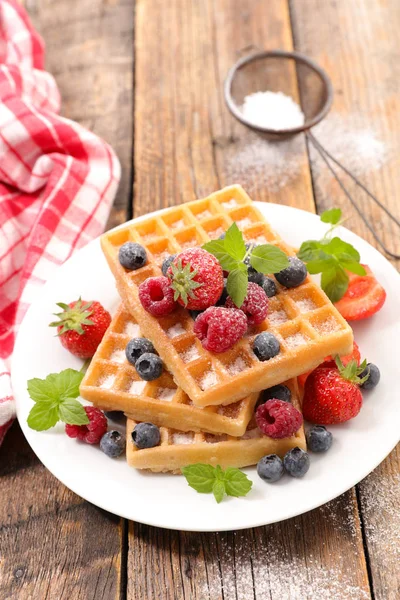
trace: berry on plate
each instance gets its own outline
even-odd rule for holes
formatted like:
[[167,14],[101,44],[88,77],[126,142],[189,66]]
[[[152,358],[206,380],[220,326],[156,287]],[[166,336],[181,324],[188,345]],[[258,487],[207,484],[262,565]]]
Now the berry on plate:
[[295,257],[289,257],[289,261],[290,265],[286,268],[279,272],[275,274],[277,281],[282,285],[288,288],[296,287],[303,283],[307,276],[307,269],[305,265],[299,258]]
[[[268,310],[268,297],[262,288],[258,285],[256,283],[250,282],[247,288],[247,294],[242,305],[240,306],[240,310],[246,315],[249,326],[259,325],[266,318]],[[236,308],[235,304],[229,296],[224,305],[228,308]]]
[[279,354],[280,350],[280,344],[278,340],[272,333],[267,332],[263,332],[257,335],[253,343],[253,351],[256,356],[260,361],[264,361],[269,360]]
[[368,377],[360,377],[366,366],[365,361],[359,368],[356,361],[352,361],[345,366],[337,359],[338,368],[326,368],[322,366],[313,371],[308,377],[305,385],[302,409],[304,418],[313,423],[326,425],[346,422],[358,415],[362,405],[362,395],[359,387]]
[[135,367],[138,374],[143,380],[148,381],[152,381],[159,378],[161,376],[163,369],[163,363],[160,357],[154,353],[146,352],[137,359],[135,363]]
[[200,314],[196,319],[194,325],[194,332],[200,340],[204,348],[210,351],[217,353],[225,352],[233,346],[247,332],[247,319],[243,312],[237,309],[222,307],[210,307]]
[[146,338],[132,338],[128,343],[125,350],[126,358],[130,364],[135,365],[137,360],[145,353],[151,353],[155,354],[156,352],[152,343]]
[[275,296],[277,293],[277,287],[275,282],[272,278],[265,276],[264,277],[261,284],[260,284],[263,289],[269,298]]
[[376,365],[372,363],[368,363],[364,371],[360,374],[360,378],[364,378],[365,376],[369,377],[360,385],[361,389],[366,390],[370,390],[376,387],[380,380],[380,370]]
[[306,436],[308,449],[314,452],[325,452],[331,447],[332,443],[332,434],[327,430],[325,426],[321,425],[314,425],[308,432]]
[[100,448],[105,454],[111,458],[115,458],[119,456],[124,452],[126,444],[126,440],[124,435],[118,431],[114,430],[108,432],[103,435],[100,441]]
[[248,281],[256,284],[260,286],[261,286],[263,281],[265,277],[263,274],[257,271],[253,267],[249,266],[248,269]]
[[98,408],[91,406],[85,406],[84,409],[89,420],[88,425],[76,425],[66,424],[65,429],[67,435],[71,438],[76,438],[84,442],[91,444],[99,444],[101,439],[107,430],[107,420],[103,412]]
[[174,299],[187,308],[191,310],[203,310],[216,304],[220,297],[224,286],[223,270],[217,259],[212,254],[201,248],[190,248],[180,253],[175,259],[168,270],[168,276],[171,280],[171,286],[174,291]]
[[255,415],[257,425],[261,432],[274,439],[280,439],[290,437],[298,431],[303,422],[303,418],[301,412],[290,403],[281,400],[271,399],[257,408]]
[[150,277],[141,283],[139,287],[139,300],[146,311],[156,317],[161,317],[170,314],[175,309],[176,305],[174,298],[174,293],[170,285],[170,280],[164,276],[157,277]]
[[132,439],[137,448],[142,449],[155,447],[160,444],[161,437],[159,428],[155,425],[151,423],[145,422],[137,424],[132,432]]
[[119,252],[119,261],[122,266],[129,270],[136,270],[144,266],[147,262],[147,257],[146,252],[143,246],[138,243],[132,242],[126,242],[120,247]]
[[339,301],[335,303],[335,306],[347,321],[359,320],[370,317],[381,309],[386,299],[386,293],[383,287],[376,279],[371,270],[367,265],[362,265],[366,271],[366,275],[361,276],[349,272],[349,283],[347,291]]
[[289,388],[283,384],[279,384],[265,390],[261,392],[260,398],[259,400],[259,404],[265,403],[267,401],[271,399],[275,399],[280,400],[291,403],[291,392]]
[[262,480],[271,483],[278,481],[282,476],[284,472],[283,462],[280,457],[275,454],[267,455],[260,459],[257,465],[257,473]]
[[83,359],[91,358],[96,351],[111,321],[111,316],[98,301],[85,302],[80,299],[69,304],[57,303],[60,308],[62,308],[62,312],[56,314],[60,321],[50,323],[50,327],[57,327],[58,336],[63,346],[74,355]]
[[[356,342],[353,340],[353,349],[351,353],[347,355],[341,356],[342,363],[346,366],[350,361],[355,360],[359,366],[361,360],[361,356],[359,348]],[[327,356],[324,360],[319,366],[327,368],[329,367],[336,368],[337,366],[335,361],[332,356]],[[297,377],[300,385],[304,387],[307,378],[312,371],[309,371]]]
[[308,453],[299,447],[295,447],[287,452],[283,460],[284,467],[286,472],[293,477],[300,478],[304,476],[309,469],[310,463],[310,459]]

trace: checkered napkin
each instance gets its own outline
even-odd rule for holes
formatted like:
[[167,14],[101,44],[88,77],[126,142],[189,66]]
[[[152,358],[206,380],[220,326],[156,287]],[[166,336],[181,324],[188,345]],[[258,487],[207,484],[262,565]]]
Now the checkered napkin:
[[54,78],[44,70],[44,45],[21,6],[14,0],[0,0],[0,444],[15,415],[14,403],[10,386],[9,363],[18,326],[41,286],[72,253],[102,232],[118,185],[120,170],[118,161],[110,147],[94,135],[75,123],[59,116],[60,98]]

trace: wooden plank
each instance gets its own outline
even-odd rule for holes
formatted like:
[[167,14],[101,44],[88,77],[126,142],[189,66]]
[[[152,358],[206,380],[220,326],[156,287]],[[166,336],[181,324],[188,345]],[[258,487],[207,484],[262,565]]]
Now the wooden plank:
[[[120,599],[124,591],[125,569],[125,523],[120,519],[87,503],[67,489],[44,468],[29,447],[18,425],[14,423],[0,451],[0,574],[0,597],[26,599]],[[77,0],[55,4],[47,0],[28,0],[27,4],[32,20],[45,39],[47,46],[47,67],[56,77],[63,99],[62,114],[87,126],[114,146],[121,160],[123,176],[115,208],[110,217],[109,225],[126,220],[126,208],[130,196],[132,123],[133,0],[117,0],[112,2]]]
[[[222,82],[228,68],[248,45],[291,48],[291,34],[287,2],[279,0],[231,2],[227,0],[209,0],[169,2],[142,0],[137,3],[136,24],[135,126],[134,155],[135,183],[134,214],[139,215],[161,207],[201,197],[226,184],[240,182],[256,199],[279,202],[314,210],[309,170],[303,137],[272,145],[236,122],[225,108],[222,95]],[[195,599],[302,599],[318,597],[343,600],[370,597],[355,495],[353,490],[328,506],[298,518],[269,527],[224,534],[196,534],[162,531],[133,523],[129,531],[128,574],[128,598]],[[296,96],[296,87],[293,79],[292,90]]]
[[132,153],[132,128],[133,110],[132,106],[133,72],[133,40],[134,0],[71,0],[55,3],[50,0],[24,0],[33,22],[45,40],[47,49],[46,67],[55,77],[62,96],[62,115],[77,121],[107,141],[115,150],[120,160],[122,171],[120,184],[108,228],[126,220],[126,209],[131,199]]
[[[376,2],[362,0],[331,2],[292,0],[291,4],[296,44],[296,48],[312,56],[326,69],[332,79],[336,93],[332,113],[325,124],[316,129],[316,136],[322,139],[328,148],[340,153],[343,161],[356,171],[371,190],[399,217],[400,192],[398,182],[400,163],[400,102],[392,65],[398,64],[400,57],[398,34],[400,23],[399,3],[395,0]],[[362,516],[373,584],[374,597],[378,600],[394,600],[400,597],[400,580],[399,561],[400,533],[397,515],[399,511],[400,452],[398,447],[359,487]],[[329,173],[315,161],[313,165],[313,178],[317,204],[320,210],[333,205],[340,205],[349,221],[349,227],[376,246],[371,235],[351,208]],[[351,190],[373,221],[388,246],[400,252],[398,231],[382,212],[376,209],[366,197],[352,186]],[[329,132],[337,131],[330,140]],[[314,21],[317,13],[319,26]],[[359,156],[353,155],[358,148]]]

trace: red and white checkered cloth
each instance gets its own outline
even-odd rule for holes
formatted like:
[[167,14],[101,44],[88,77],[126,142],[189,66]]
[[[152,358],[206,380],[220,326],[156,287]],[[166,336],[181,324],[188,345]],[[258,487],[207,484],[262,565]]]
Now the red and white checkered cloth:
[[102,232],[118,185],[120,169],[116,156],[108,145],[79,125],[59,116],[60,98],[54,78],[44,70],[44,44],[32,26],[23,8],[15,0],[0,0],[0,444],[15,415],[9,373],[9,361],[13,348],[16,331],[25,313],[41,286],[72,253]]

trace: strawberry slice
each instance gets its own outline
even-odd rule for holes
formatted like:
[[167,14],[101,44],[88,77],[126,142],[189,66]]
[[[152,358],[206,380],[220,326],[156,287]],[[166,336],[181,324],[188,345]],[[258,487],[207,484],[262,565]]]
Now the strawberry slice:
[[[361,361],[361,356],[359,348],[356,342],[353,340],[353,349],[351,353],[347,355],[341,356],[341,361],[345,367],[350,361],[355,360],[358,366]],[[319,367],[328,368],[336,368],[336,364],[334,358],[331,356],[327,356],[324,360]],[[308,377],[312,371],[309,371],[299,376],[298,377],[298,382],[303,388]]]
[[367,265],[363,265],[366,271],[366,275],[360,276],[355,274],[349,273],[349,285],[345,294],[339,301],[335,303],[335,306],[347,321],[359,320],[370,317],[381,309],[386,299],[386,292],[376,279],[370,269]]

